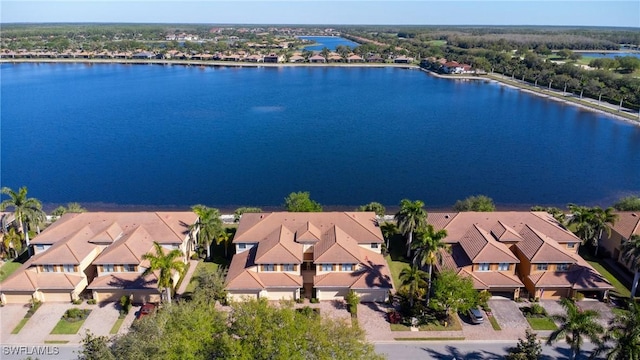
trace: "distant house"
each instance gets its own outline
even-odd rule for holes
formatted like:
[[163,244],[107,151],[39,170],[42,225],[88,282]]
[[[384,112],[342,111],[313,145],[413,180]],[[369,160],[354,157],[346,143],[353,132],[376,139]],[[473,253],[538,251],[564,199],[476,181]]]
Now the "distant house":
[[471,65],[465,64],[460,64],[454,61],[450,61],[443,64],[441,68],[444,73],[451,74],[464,74],[473,73]]
[[151,52],[145,51],[142,52],[134,53],[132,56],[133,59],[151,59],[155,58],[155,54]]
[[304,62],[305,60],[305,58],[303,56],[299,55],[294,55],[290,57],[289,60],[290,63],[297,63]]
[[444,242],[450,244],[451,252],[442,252],[442,262],[437,264],[438,269],[449,269],[472,279],[476,289],[489,291],[493,294],[511,298],[519,298],[525,290],[529,297],[544,299],[557,299],[565,297],[574,297],[578,292],[590,297],[596,296],[604,298],[609,290],[613,288],[607,280],[577,254],[581,240],[565,229],[551,216],[545,212],[493,212],[489,213],[469,212],[459,213],[429,213],[428,222],[438,229],[446,229],[447,235]]
[[412,58],[404,56],[399,56],[394,59],[394,63],[401,64],[408,64],[412,62],[413,60]]
[[282,61],[282,57],[272,53],[273,54],[271,54],[264,56],[263,62],[266,63],[278,63]]
[[611,257],[630,270],[629,266],[622,258],[621,248],[622,244],[629,240],[634,235],[640,235],[640,212],[636,211],[631,211],[627,212],[616,212],[618,219],[611,228],[611,235],[609,236],[607,232],[603,232],[600,244]]
[[145,277],[140,276],[150,265],[141,256],[153,250],[153,241],[157,242],[167,251],[178,249],[184,254],[182,260],[186,262],[194,248],[196,232],[189,230],[189,225],[196,223],[197,217],[193,212],[89,212],[64,215],[31,241],[36,254],[0,284],[0,300],[4,303],[27,303],[34,299],[47,302],[69,302],[78,298],[87,288],[98,302],[119,300],[122,295],[133,296],[134,302],[157,302],[160,298],[156,272]]
[[257,63],[258,62],[263,62],[263,58],[261,55],[253,54],[246,57],[245,57],[244,61],[249,62]]
[[364,62],[364,59],[361,57],[355,54],[351,54],[347,59],[347,62],[350,63],[360,63]]
[[312,63],[326,63],[326,59],[323,56],[319,55],[314,55],[309,58],[309,61]]
[[386,301],[393,284],[386,262],[380,252],[383,238],[374,213],[370,212],[338,212],[304,213],[275,212],[243,214],[233,241],[237,251],[231,262],[226,280],[226,288],[230,298],[237,300],[249,298],[265,298],[271,300],[309,298],[316,298],[320,300],[341,300],[351,290],[357,293],[363,302]]
[[343,57],[338,54],[330,54],[328,57],[327,61],[333,63],[340,62],[344,62],[344,61]]
[[367,57],[366,61],[370,63],[384,63],[385,61],[383,58],[378,55],[372,55],[368,57]]

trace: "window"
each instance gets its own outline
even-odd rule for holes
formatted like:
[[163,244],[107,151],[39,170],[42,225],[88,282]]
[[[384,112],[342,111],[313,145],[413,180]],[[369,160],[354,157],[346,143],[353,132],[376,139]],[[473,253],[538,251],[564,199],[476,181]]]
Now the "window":
[[284,264],[283,267],[283,271],[294,271],[294,264]]
[[371,246],[372,249],[377,249],[379,248],[379,244],[375,243],[372,243]]
[[40,251],[44,251],[45,250],[45,246],[43,245],[37,245],[35,246],[36,250]]
[[489,271],[489,263],[480,263],[478,266],[478,270],[481,271]]
[[246,249],[246,244],[242,243],[241,243],[239,244],[238,245],[238,249],[242,250]]
[[271,272],[275,271],[275,267],[274,264],[267,264],[263,265],[263,271],[267,272]]
[[569,268],[569,264],[567,263],[560,263],[562,264],[557,264],[557,271],[567,271]]
[[509,270],[509,265],[511,264],[507,263],[499,263],[499,268],[498,266],[499,271],[505,271]]
[[136,270],[136,266],[134,265],[127,264],[129,265],[124,265],[124,271],[127,272],[135,272]]
[[54,266],[52,265],[44,265],[43,267],[43,271],[46,272],[54,272]]
[[353,264],[342,264],[341,267],[341,271],[353,271]]
[[70,265],[66,264],[62,266],[64,267],[63,268],[64,272],[75,272],[74,265]]
[[567,243],[567,248],[571,248],[569,249],[575,248],[576,243]]
[[109,264],[107,265],[103,265],[103,272],[107,273],[112,272],[114,272],[114,266],[113,264]]
[[333,269],[333,265],[331,264],[322,264],[322,271],[332,271]]
[[546,271],[548,268],[548,264],[544,263],[545,264],[538,264],[536,265],[536,269],[539,271]]

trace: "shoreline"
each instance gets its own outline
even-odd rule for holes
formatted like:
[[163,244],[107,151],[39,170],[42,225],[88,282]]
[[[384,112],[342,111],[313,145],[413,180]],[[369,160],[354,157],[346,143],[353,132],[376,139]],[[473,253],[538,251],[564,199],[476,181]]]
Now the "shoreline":
[[[290,67],[314,67],[361,68],[365,67],[374,68],[396,68],[412,70],[420,70],[439,79],[474,81],[478,80],[492,82],[536,96],[559,102],[565,105],[569,105],[610,117],[640,127],[640,117],[633,112],[619,112],[615,109],[613,104],[603,105],[590,103],[586,100],[578,99],[571,96],[567,96],[556,90],[548,90],[532,85],[519,83],[517,79],[505,79],[497,75],[488,74],[482,75],[445,75],[437,73],[414,64],[375,63],[260,63],[198,60],[134,59],[13,59],[1,58],[0,63],[49,63],[54,64],[58,63],[99,64],[143,65],[221,67],[267,67],[271,68]],[[628,108],[622,111],[630,111]]]

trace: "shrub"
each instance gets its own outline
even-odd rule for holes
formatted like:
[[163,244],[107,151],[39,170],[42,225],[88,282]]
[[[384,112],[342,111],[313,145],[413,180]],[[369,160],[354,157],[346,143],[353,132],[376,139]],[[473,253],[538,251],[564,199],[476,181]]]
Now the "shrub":
[[546,315],[546,310],[539,304],[532,304],[530,308],[533,315]]
[[123,295],[120,299],[120,304],[122,308],[122,311],[126,314],[128,314],[131,308],[132,304],[131,305],[131,300],[129,296]]
[[191,260],[198,260],[199,258],[199,257],[198,253],[194,252],[190,257]]
[[388,317],[388,321],[392,324],[397,324],[402,323],[403,319],[402,315],[399,312],[395,311],[391,311],[387,313]]
[[78,305],[82,304],[83,300],[81,299],[74,299],[76,300],[72,300],[72,302],[74,305]]
[[319,303],[319,299],[317,298],[312,298],[310,301],[310,302],[316,304],[314,303]]
[[37,310],[42,304],[42,302],[36,299],[31,299],[29,305],[29,310],[28,310],[26,315],[25,316],[26,318],[30,318]]
[[88,299],[87,302],[87,304],[91,305],[95,305],[97,302],[97,300],[95,299]]
[[584,300],[584,296],[585,297],[583,293],[581,293],[577,292],[575,297],[575,301],[580,301]]
[[308,306],[306,306],[295,310],[298,312],[308,318],[319,316],[320,313],[320,309],[318,308],[312,308]]
[[357,317],[357,306],[360,302],[359,296],[352,290],[351,289],[345,297],[345,300],[347,304],[347,311],[351,313],[353,317]]
[[294,301],[296,301],[296,303],[300,304],[304,303],[304,299],[302,298],[298,298]]
[[74,321],[78,321],[83,319],[87,316],[89,311],[78,308],[72,308],[67,310],[63,316],[65,320],[73,322]]
[[491,293],[486,290],[482,290],[478,295],[478,302],[483,308],[483,310],[486,306],[488,309],[488,301],[491,297],[492,296]]

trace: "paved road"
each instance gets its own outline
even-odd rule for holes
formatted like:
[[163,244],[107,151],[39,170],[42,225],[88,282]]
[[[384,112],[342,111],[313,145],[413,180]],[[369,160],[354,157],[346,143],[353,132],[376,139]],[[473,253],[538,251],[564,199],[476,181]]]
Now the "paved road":
[[[502,360],[510,347],[515,346],[516,342],[510,341],[464,341],[457,342],[453,341],[443,342],[439,341],[417,342],[405,341],[401,342],[375,343],[375,352],[386,355],[389,360],[404,360],[425,359],[448,360],[454,359],[459,360],[487,360],[498,359]],[[569,347],[566,343],[559,343],[559,346],[547,346],[543,345],[543,353],[542,360],[561,359],[569,359],[570,352]],[[585,343],[581,355],[578,359],[587,359],[593,347],[590,343]]]

